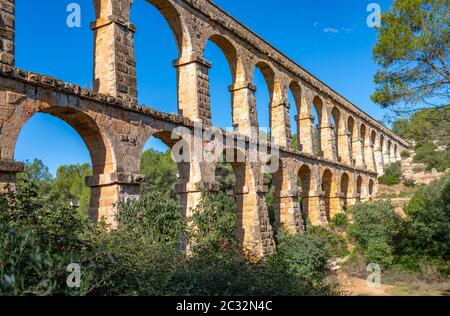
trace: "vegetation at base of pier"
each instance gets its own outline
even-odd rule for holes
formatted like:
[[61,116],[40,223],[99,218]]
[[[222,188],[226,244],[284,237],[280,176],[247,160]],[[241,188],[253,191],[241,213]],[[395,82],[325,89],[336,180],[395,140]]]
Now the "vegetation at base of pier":
[[[206,194],[201,205],[203,212],[195,211],[190,223],[186,223],[180,215],[179,206],[173,199],[170,192],[153,191],[144,195],[139,199],[119,206],[119,218],[122,224],[116,231],[108,232],[104,224],[94,224],[85,216],[68,207],[51,205],[46,198],[39,195],[40,188],[24,176],[18,183],[17,193],[2,196],[0,202],[0,293],[4,295],[53,295],[57,294],[74,295],[328,295],[336,293],[324,280],[328,260],[330,255],[326,240],[312,229],[301,236],[292,236],[281,230],[277,237],[277,251],[263,261],[253,262],[246,260],[239,251],[240,247],[234,233],[235,220],[234,212],[221,208],[219,203]],[[69,263],[79,263],[81,267],[81,288],[70,288],[65,284],[69,273],[65,270]],[[180,244],[185,231],[191,243],[191,256],[186,256]]]

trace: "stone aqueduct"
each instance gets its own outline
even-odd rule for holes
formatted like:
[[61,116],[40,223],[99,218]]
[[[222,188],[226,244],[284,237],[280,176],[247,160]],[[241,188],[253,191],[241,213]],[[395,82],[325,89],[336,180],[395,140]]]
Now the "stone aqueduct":
[[[253,140],[250,133],[252,127],[258,127],[255,96],[256,87],[252,82],[255,68],[261,69],[270,91],[270,112],[272,145],[280,149],[280,167],[274,175],[276,223],[293,232],[304,230],[303,211],[312,224],[325,224],[346,206],[371,197],[377,190],[377,178],[387,164],[399,160],[401,151],[408,147],[407,143],[284,55],[209,0],[147,0],[161,12],[174,34],[179,52],[178,58],[173,64],[177,71],[178,100],[179,114],[167,114],[137,104],[136,66],[134,54],[134,34],[136,30],[130,19],[131,0],[93,0],[97,18],[91,25],[95,40],[94,65],[94,91],[42,75],[15,68],[15,0],[0,0],[0,184],[4,187],[14,184],[16,173],[22,170],[23,164],[14,160],[15,145],[20,131],[34,113],[43,112],[56,116],[71,125],[82,137],[90,152],[94,175],[85,180],[91,190],[91,212],[94,219],[103,218],[115,226],[116,203],[138,194],[143,177],[139,175],[141,154],[146,141],[152,136],[161,139],[170,147],[174,144],[170,137],[172,130],[181,126],[192,129],[195,121],[202,121],[209,128],[211,120],[208,71],[212,64],[202,57],[208,39],[219,46],[228,60],[233,80],[229,88],[232,97],[233,137],[244,138],[247,147]],[[261,163],[246,162],[232,164],[236,178],[235,196],[237,203],[237,231],[244,248],[262,256],[272,251],[274,246],[273,231],[269,221]],[[186,214],[199,203],[202,188],[215,189],[215,164],[199,160],[192,154],[190,161],[179,163],[179,178],[177,192]],[[296,111],[299,150],[293,150],[289,111]],[[315,106],[320,124],[315,126],[312,111]],[[288,90],[293,92],[295,104],[289,105]],[[195,137],[187,141],[192,145]]]

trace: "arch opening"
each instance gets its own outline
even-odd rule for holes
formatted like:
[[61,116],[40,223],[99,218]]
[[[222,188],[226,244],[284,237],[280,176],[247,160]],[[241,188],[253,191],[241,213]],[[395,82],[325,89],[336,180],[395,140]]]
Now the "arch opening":
[[341,162],[342,159],[340,155],[340,140],[339,136],[341,133],[341,128],[342,128],[340,120],[341,120],[341,114],[338,108],[334,107],[331,114],[332,114],[332,119],[333,133],[334,135],[333,139],[334,143],[333,145],[335,149],[336,155],[338,161]]
[[312,109],[311,109],[314,122],[315,131],[314,136],[314,152],[317,156],[321,157],[325,156],[324,155],[322,144],[322,117],[323,103],[320,97],[316,96],[313,100]]
[[329,223],[331,219],[331,202],[332,186],[333,176],[332,172],[328,169],[326,169],[323,174],[322,179],[322,190],[324,194],[325,210],[327,220],[328,220]]
[[[174,59],[181,57],[184,40],[181,20],[177,10],[167,1],[139,0],[132,3],[131,10],[131,20],[136,26],[136,31],[134,38],[138,100],[140,104],[150,105],[155,108],[162,111],[174,113],[178,113],[177,86],[177,79],[176,70],[172,65]],[[158,45],[157,49],[149,43],[164,43],[164,45]]]
[[313,179],[311,170],[309,166],[303,165],[299,170],[297,177],[297,185],[299,189],[300,203],[301,210],[303,219],[306,224],[310,222],[311,215],[310,212],[313,211],[309,209],[309,196],[313,187]]
[[350,180],[349,176],[345,171],[342,175],[341,180],[341,186],[340,190],[342,195],[343,201],[343,208],[346,209],[347,209],[348,205],[348,201],[350,192]]
[[236,82],[237,60],[237,55],[236,50],[232,44],[224,37],[218,35],[214,35],[209,38],[206,44],[204,52],[204,56],[207,60],[212,62],[212,67],[208,73],[210,93],[211,114],[213,125],[223,128],[229,128],[233,127],[233,115],[232,96],[229,91],[228,87]]
[[357,199],[359,203],[362,199],[362,191],[363,179],[360,175],[359,177],[358,175],[356,185]]
[[[89,212],[95,221],[94,210],[98,209],[109,196],[101,192],[100,187],[86,187],[85,178],[89,176],[115,172],[116,168],[115,155],[106,137],[99,129],[95,121],[85,113],[64,107],[51,107],[34,114],[26,121],[20,131],[15,143],[14,150],[15,160],[33,160],[34,167],[40,167],[46,175],[49,184],[41,194],[55,203],[66,207],[70,206],[86,216]],[[49,165],[50,169],[44,166]]]
[[300,144],[300,127],[301,103],[302,91],[300,86],[296,81],[292,81],[289,87],[288,93],[288,97],[290,105],[290,113],[289,113],[291,128],[292,144],[292,148],[296,150],[302,151]]
[[260,62],[256,64],[253,77],[253,82],[257,88],[256,93],[256,108],[260,132],[261,134],[265,133],[269,138],[271,134],[271,106],[273,98],[274,86],[274,73],[271,67],[267,64],[263,62]]

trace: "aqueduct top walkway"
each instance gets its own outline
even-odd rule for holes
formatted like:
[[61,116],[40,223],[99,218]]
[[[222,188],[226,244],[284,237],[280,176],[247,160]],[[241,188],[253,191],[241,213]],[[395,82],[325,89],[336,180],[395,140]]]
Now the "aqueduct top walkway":
[[[94,66],[94,92],[51,77],[15,68],[15,0],[0,0],[0,182],[3,186],[15,183],[15,174],[21,171],[22,164],[14,161],[15,144],[22,128],[33,114],[40,112],[48,113],[64,120],[78,132],[85,142],[90,152],[94,175],[86,180],[91,189],[91,211],[94,219],[103,218],[115,226],[115,203],[139,194],[139,184],[144,180],[139,174],[141,153],[146,142],[152,136],[159,138],[173,149],[177,142],[171,137],[174,130],[183,126],[186,135],[179,134],[187,148],[188,159],[178,163],[179,179],[177,190],[186,215],[199,203],[201,187],[214,190],[216,163],[205,160],[194,154],[193,144],[200,141],[204,149],[212,140],[199,137],[194,133],[197,122],[203,122],[202,132],[211,130],[211,118],[208,71],[212,64],[203,58],[206,43],[209,39],[221,48],[228,60],[233,80],[229,88],[232,99],[233,132],[224,135],[231,135],[232,143],[226,143],[225,137],[219,139],[223,146],[235,152],[250,148],[255,139],[252,133],[258,126],[253,75],[255,68],[261,69],[270,91],[270,125],[272,141],[267,155],[273,156],[276,148],[278,168],[274,172],[276,222],[293,232],[300,232],[304,227],[302,211],[314,225],[326,223],[346,206],[371,197],[377,191],[377,179],[387,164],[400,160],[400,154],[409,144],[396,135],[273,47],[210,1],[206,0],[149,0],[164,16],[175,36],[179,53],[178,59],[173,63],[177,70],[179,115],[167,114],[137,104],[136,65],[134,55],[134,34],[136,30],[130,20],[131,0],[94,0],[97,19],[91,24],[95,39]],[[237,230],[245,248],[263,256],[274,248],[272,228],[269,221],[265,197],[266,188],[263,182],[263,162],[250,161],[244,153],[245,161],[231,161],[236,178]],[[289,111],[295,110],[299,148],[293,150]],[[294,94],[295,104],[290,105],[288,101],[289,89]],[[318,112],[319,125],[314,125],[313,108]],[[262,151],[262,144],[256,144],[257,151]]]

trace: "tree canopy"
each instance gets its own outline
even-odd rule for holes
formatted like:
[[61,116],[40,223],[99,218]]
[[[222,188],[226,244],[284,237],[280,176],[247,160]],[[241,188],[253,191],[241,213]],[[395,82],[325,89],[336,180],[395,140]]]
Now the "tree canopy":
[[385,108],[391,109],[394,115],[400,116],[408,115],[420,109],[429,108],[439,108],[448,105],[450,81],[450,60],[449,56],[450,46],[450,0],[395,0],[391,8],[383,14],[377,43],[373,51],[374,58],[381,68],[375,75],[376,90],[371,99]]

